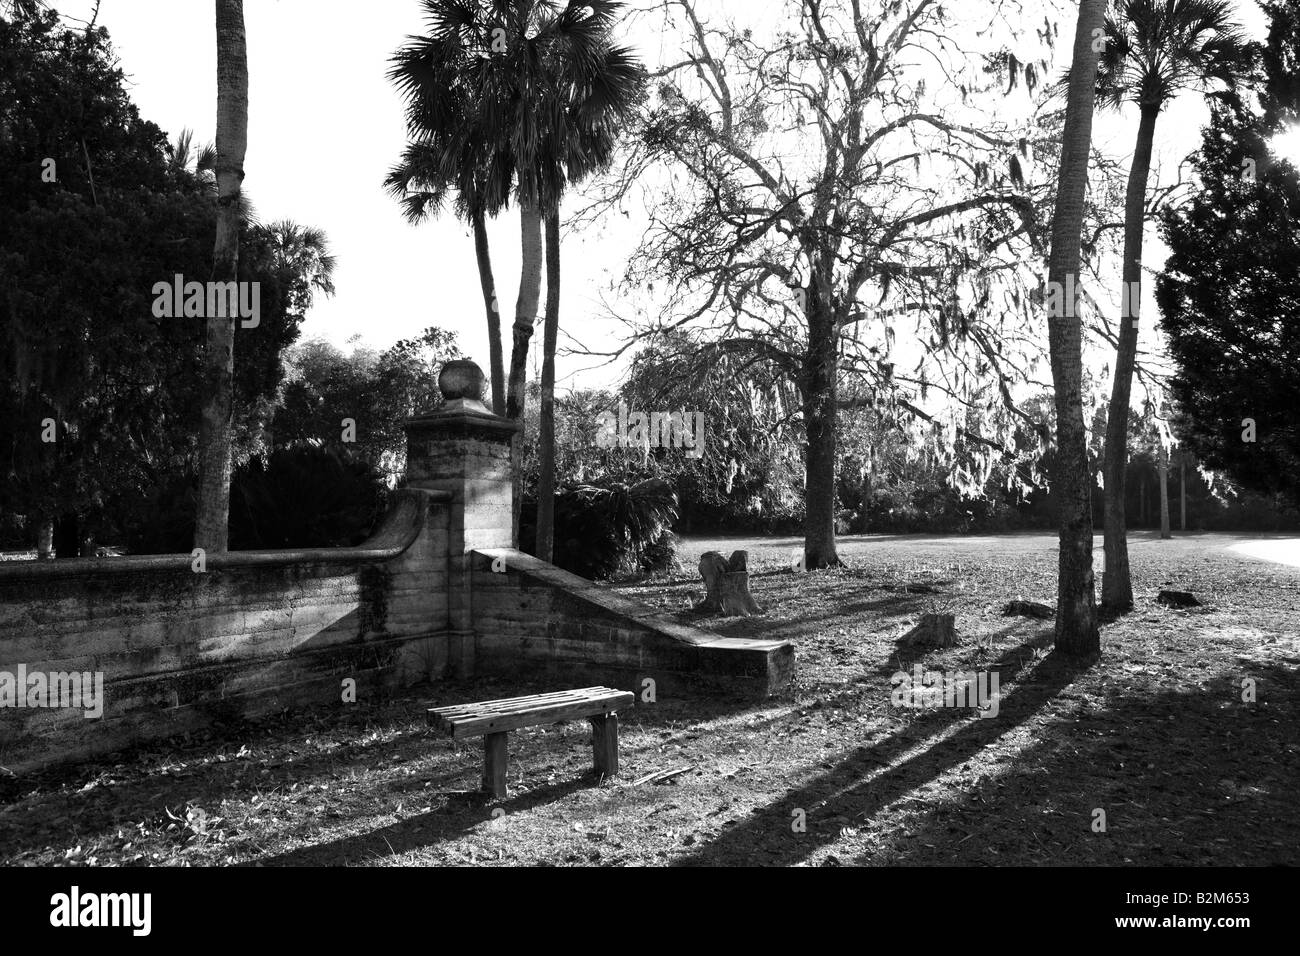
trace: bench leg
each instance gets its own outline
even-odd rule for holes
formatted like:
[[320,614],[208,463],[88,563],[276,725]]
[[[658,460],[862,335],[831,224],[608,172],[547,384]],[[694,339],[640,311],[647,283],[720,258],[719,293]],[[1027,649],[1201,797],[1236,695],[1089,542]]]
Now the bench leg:
[[504,798],[507,794],[506,779],[507,757],[507,732],[485,734],[484,739],[484,757],[483,790],[497,798]]
[[594,761],[594,768],[597,773],[609,777],[617,775],[618,771],[618,718],[614,712],[606,715],[591,718]]

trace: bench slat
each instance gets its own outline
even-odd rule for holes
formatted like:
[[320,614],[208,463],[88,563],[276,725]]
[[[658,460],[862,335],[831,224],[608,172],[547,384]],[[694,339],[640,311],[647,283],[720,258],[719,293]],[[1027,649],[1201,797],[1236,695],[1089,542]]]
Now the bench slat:
[[618,706],[623,706],[627,693],[614,691],[601,696],[559,697],[542,701],[531,701],[510,707],[500,706],[489,708],[458,708],[452,711],[430,710],[430,719],[441,723],[452,724],[509,716],[525,716],[529,714],[547,715],[557,708],[587,708],[593,713],[601,713]]
[[[470,702],[431,709],[440,712],[489,706],[501,704],[511,704],[516,702],[533,700],[542,701],[553,698],[570,696],[583,691],[566,690],[522,697],[499,699],[480,702]],[[591,688],[585,690],[593,690],[608,691],[604,688]]]
[[513,707],[469,708],[438,714],[439,719],[449,723],[483,717],[500,717],[513,714],[525,714],[541,708],[547,708],[559,705],[579,705],[590,703],[599,708],[599,701],[586,698],[557,698],[552,700]]
[[605,688],[587,688],[577,691],[485,702],[497,706],[484,710],[484,704],[456,705],[444,708],[431,708],[428,712],[429,723],[443,734],[454,739],[477,736],[566,720],[603,715],[633,705],[633,693]]
[[612,694],[622,693],[614,689],[603,687],[592,687],[511,698],[456,704],[435,708],[430,708],[430,712],[446,715],[465,713],[478,713],[491,710],[510,709],[544,704],[562,700],[576,701],[602,698]]
[[512,700],[454,705],[443,708],[437,708],[438,712],[447,716],[482,713],[510,711],[536,706],[542,706],[562,701],[577,702],[595,698],[591,696],[564,693],[548,696],[544,698],[521,698]]

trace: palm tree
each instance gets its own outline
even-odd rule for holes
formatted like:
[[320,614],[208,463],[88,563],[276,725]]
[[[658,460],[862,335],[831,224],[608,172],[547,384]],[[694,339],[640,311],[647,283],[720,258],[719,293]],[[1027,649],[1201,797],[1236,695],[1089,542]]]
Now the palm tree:
[[[189,127],[181,129],[173,141],[168,141],[164,146],[168,169],[175,177],[188,179],[198,183],[216,199],[218,195],[216,172],[217,152],[214,144],[194,145],[193,132]],[[240,215],[240,221],[245,225],[258,225],[258,216],[249,194],[241,190],[236,202]]]
[[[425,186],[432,195],[454,184],[463,200],[468,195],[488,213],[501,209],[508,197],[511,176],[521,222],[521,275],[515,311],[505,414],[516,421],[524,415],[526,362],[540,302],[543,248],[542,227],[545,214],[557,215],[565,183],[577,181],[610,159],[618,122],[632,104],[642,73],[627,50],[611,46],[607,37],[621,4],[607,0],[570,0],[562,7],[554,0],[423,0],[430,35],[412,39],[397,56],[390,74],[407,100],[407,126],[432,146]],[[512,453],[516,483],[515,522],[517,538],[521,449],[517,440]],[[559,255],[549,276],[555,285],[554,321],[558,322]]]
[[554,407],[555,358],[559,321],[561,265],[560,244],[560,202],[566,183],[576,183],[609,162],[615,147],[620,126],[630,113],[639,96],[644,73],[628,49],[610,43],[610,30],[621,4],[608,2],[588,7],[585,25],[596,32],[578,49],[562,49],[556,52],[572,59],[556,62],[552,79],[555,85],[549,92],[555,103],[546,111],[556,120],[548,131],[548,144],[538,161],[551,167],[544,177],[553,184],[553,192],[547,196],[544,214],[546,245],[547,292],[544,325],[539,424],[539,469],[536,556],[549,563],[553,555],[555,487],[555,440]]
[[0,0],[0,14],[5,16],[12,20],[33,17],[48,7],[46,0]]
[[336,266],[336,257],[329,252],[327,236],[323,230],[316,227],[302,226],[290,220],[278,220],[266,228],[273,245],[273,265],[277,271],[304,277],[311,286],[329,296],[334,294],[333,276]]
[[[525,32],[534,0],[423,0],[429,35],[412,38],[394,57],[389,75],[406,101],[406,120],[415,141],[388,179],[393,192],[408,172],[419,195],[406,198],[408,217],[420,210],[436,210],[449,190],[456,189],[463,210],[473,222],[475,209],[492,216],[505,207],[513,190],[520,205],[523,258],[515,318],[505,414],[516,419],[522,414],[523,373],[540,297],[541,265],[541,223],[534,177],[517,170],[517,151],[535,149],[536,139],[522,103],[536,85],[537,63],[528,50],[521,56],[511,55],[504,37]],[[486,245],[486,235],[476,235],[476,249]],[[491,300],[484,303],[492,323]]]
[[[216,170],[218,204],[213,281],[236,281],[242,213],[239,205],[248,127],[248,69],[242,0],[216,0],[217,81]],[[232,433],[234,316],[208,316],[207,323],[203,374],[204,378],[198,456],[199,477],[195,545],[209,553],[225,552],[227,545]]]
[[1160,491],[1160,537],[1164,539],[1171,539],[1170,512],[1168,490],[1170,455],[1169,449],[1162,439],[1157,447]]
[[[401,201],[407,219],[415,225],[440,213],[450,192],[456,191],[454,215],[472,225],[481,290],[487,320],[490,356],[490,375],[493,411],[500,416],[505,413],[506,394],[499,312],[486,225],[488,215],[495,217],[508,202],[512,164],[492,170],[489,164],[495,158],[481,139],[458,136],[462,131],[470,131],[467,104],[463,103],[451,114],[428,120],[444,124],[421,134],[421,139],[408,145],[384,182],[388,192]],[[447,89],[437,98],[444,102],[464,91],[463,83]],[[419,68],[419,63],[404,63],[389,73],[394,78],[411,67]]]
[[1101,603],[1109,610],[1120,612],[1132,609],[1133,599],[1125,529],[1125,483],[1128,458],[1128,426],[1132,379],[1136,357],[1146,195],[1157,118],[1162,110],[1180,91],[1209,88],[1215,80],[1230,86],[1242,62],[1245,43],[1231,20],[1231,4],[1225,0],[1122,0],[1114,17],[1107,19],[1098,75],[1098,95],[1103,103],[1116,109],[1126,101],[1137,104],[1140,117],[1136,144],[1126,191],[1121,306],[1116,363],[1106,431],[1104,474],[1104,531],[1105,565]]
[[188,174],[211,184],[215,189],[215,175],[216,153],[215,147],[211,144],[196,146],[193,141],[193,130],[187,127],[177,134],[175,140],[166,143],[164,149],[166,154],[168,167],[173,174]]
[[539,433],[538,438],[539,473],[537,493],[535,556],[548,563],[553,559],[554,537],[556,463],[554,407],[555,357],[558,337],[561,263],[560,250],[560,220],[558,208],[547,209],[545,218],[546,295],[540,394]]
[[1051,298],[1060,305],[1049,316],[1049,338],[1057,423],[1055,486],[1060,498],[1058,605],[1055,626],[1055,647],[1064,654],[1087,656],[1100,650],[1092,565],[1093,525],[1091,509],[1091,485],[1082,408],[1082,334],[1077,298],[1083,213],[1090,148],[1099,51],[1093,41],[1094,33],[1103,23],[1107,0],[1080,0],[1069,80],[1048,276],[1049,289],[1074,289],[1076,301],[1066,302],[1060,294]]

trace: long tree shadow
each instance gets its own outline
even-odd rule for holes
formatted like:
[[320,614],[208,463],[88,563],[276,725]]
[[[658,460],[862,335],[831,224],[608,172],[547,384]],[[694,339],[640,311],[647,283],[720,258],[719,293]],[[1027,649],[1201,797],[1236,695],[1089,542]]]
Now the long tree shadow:
[[[924,658],[935,649],[912,629],[894,639],[895,656],[882,664],[878,674],[892,674],[897,668],[894,664],[900,664],[904,670],[911,666],[911,657]],[[1024,622],[1017,621],[1006,625],[995,631],[979,636],[980,643],[985,643],[990,647],[999,639],[1015,635],[1025,627]],[[1049,634],[1044,631],[1040,631],[1027,642],[1003,654],[1017,653],[1021,655],[1050,643]],[[910,659],[906,662],[902,661],[905,655]]]
[[1017,752],[1014,763],[996,770],[979,785],[948,792],[944,801],[932,801],[906,832],[858,855],[855,864],[951,865],[955,863],[994,863],[1013,858],[1017,863],[1112,865],[1295,865],[1300,862],[1300,814],[1296,814],[1295,785],[1300,776],[1300,675],[1293,667],[1271,666],[1249,670],[1261,689],[1260,702],[1245,703],[1236,675],[1218,674],[1204,686],[1165,690],[1149,695],[1108,687],[1104,704],[1040,728],[1033,744]]
[[[395,706],[386,720],[347,715],[325,724],[321,718],[329,710],[309,709],[297,714],[311,734],[279,718],[275,722],[251,721],[228,724],[213,740],[170,751],[166,741],[73,766],[15,779],[0,806],[0,844],[8,855],[43,846],[50,834],[32,823],[62,822],[76,834],[91,835],[129,823],[163,817],[167,811],[218,803],[223,799],[297,785],[307,785],[351,769],[395,762],[412,762],[429,757],[434,736],[413,720],[416,710]],[[327,750],[306,750],[308,737],[341,734],[346,739]],[[372,742],[364,739],[377,725],[404,729],[392,739]],[[253,755],[246,759],[229,759],[229,752],[240,746],[252,744]],[[275,753],[274,759],[258,758],[263,749]]]
[[[382,766],[402,765],[419,770],[408,777],[391,776],[376,786],[376,797],[400,797],[419,790],[432,796],[448,784],[475,778],[477,760],[468,756],[478,745],[456,748],[424,727],[424,708],[554,690],[554,681],[476,680],[429,685],[413,698],[399,698],[358,713],[341,713],[333,707],[312,708],[259,721],[245,721],[223,726],[213,739],[174,748],[165,741],[77,765],[0,781],[0,861],[60,840],[88,841],[126,825],[155,820],[166,826],[168,810],[184,815],[186,806],[206,807],[280,789],[325,784]],[[637,707],[623,715],[626,729],[698,723],[770,705],[744,697],[661,697],[654,707]],[[549,760],[570,771],[589,758],[590,749],[576,748],[557,753],[544,740],[516,734],[512,744],[520,761]],[[233,760],[229,755],[247,744],[250,756]],[[329,748],[320,751],[309,742],[314,738],[326,739]],[[372,739],[375,730],[393,734],[387,739]]]
[[[451,794],[442,808],[361,833],[259,859],[242,865],[345,865],[430,848],[455,839],[492,818],[499,811],[512,815],[557,802],[599,783],[589,770],[578,769],[591,758],[587,745],[556,751],[554,742],[519,734],[512,736],[511,760],[535,776],[542,759],[551,761],[542,771],[554,769],[571,775],[565,780],[539,785],[501,801],[487,800],[479,795],[463,793]],[[705,698],[693,697],[663,698],[653,707],[638,707],[621,715],[625,733],[671,727],[681,723],[695,726],[772,705],[743,696]],[[478,759],[465,763],[466,749],[478,756],[474,745],[453,755],[463,768],[447,776],[470,783],[477,772]],[[390,797],[424,787],[420,781],[385,782],[383,796]],[[672,744],[676,735],[660,742],[661,746]]]
[[[828,621],[842,622],[853,615],[875,613],[884,618],[896,618],[913,614],[925,606],[925,600],[931,596],[917,593],[899,593],[888,596],[868,599],[842,605],[827,605],[823,613],[801,612],[796,619],[768,616],[717,618],[702,614],[683,612],[679,615],[682,622],[697,626],[706,625],[710,630],[729,637],[794,639],[819,632]],[[755,592],[755,598],[761,603],[763,596]]]
[[[599,784],[590,771],[578,768],[590,758],[586,745],[557,752],[552,742],[519,734],[512,740],[512,761],[529,768],[529,776],[555,769],[571,775],[566,780],[537,785],[499,802],[466,792],[440,795],[447,800],[438,810],[420,814],[379,828],[252,861],[241,865],[345,865],[428,848],[456,839],[501,812],[511,815],[559,802],[577,792]],[[625,733],[685,723],[695,726],[771,704],[738,696],[705,699],[695,697],[665,698],[653,707],[636,708],[622,715]],[[473,745],[452,755],[463,768],[447,774],[445,778],[474,784],[478,760],[465,761],[466,750],[478,755]],[[405,792],[425,789],[423,780],[385,782],[382,796],[391,798]],[[537,768],[543,759],[551,761],[540,772]],[[661,745],[672,744],[676,736],[661,741]]]
[[[1053,654],[1017,675],[1025,654],[1044,642],[1042,633],[1003,653],[988,669],[1018,676],[1013,692],[1002,696],[996,718],[967,718],[964,710],[933,711],[915,725],[934,742],[911,758],[904,755],[921,743],[910,726],[875,744],[857,748],[830,770],[801,786],[677,861],[676,865],[725,865],[738,863],[788,865],[799,862],[821,846],[836,841],[843,821],[869,816],[962,763],[1027,720],[1090,665]],[[793,826],[801,812],[807,828],[801,832]],[[940,736],[960,723],[947,737]]]
[[[922,662],[933,649],[919,646],[900,638],[895,642],[896,653],[859,676],[857,682],[845,689],[840,681],[807,680],[800,690],[800,697],[817,701],[821,707],[832,710],[853,705],[861,700],[864,685],[869,683],[869,675],[888,678],[900,670],[908,672],[915,662]],[[1016,672],[1023,670],[1025,661],[1052,643],[1052,633],[1044,629],[1001,653],[998,659],[990,662],[990,666],[1004,668],[1014,659]],[[797,705],[792,709],[782,708],[776,713],[749,721],[745,726],[754,733],[776,725],[796,723],[804,711]],[[716,702],[701,702],[700,709],[692,709],[690,717],[708,720],[743,712],[734,707],[719,707]],[[983,637],[991,644],[999,639],[1014,636],[1019,637],[1025,622],[1016,622]],[[964,664],[962,670],[973,669],[977,664]],[[933,669],[932,665],[926,664],[927,669]]]
[[451,800],[442,810],[419,814],[386,826],[331,841],[319,843],[241,864],[247,866],[332,866],[352,864],[432,847],[466,834],[475,827],[492,819],[495,811],[500,810],[507,814],[520,813],[559,801],[581,789],[596,785],[588,774],[578,778],[537,787],[524,794],[494,802],[490,809],[480,800]]

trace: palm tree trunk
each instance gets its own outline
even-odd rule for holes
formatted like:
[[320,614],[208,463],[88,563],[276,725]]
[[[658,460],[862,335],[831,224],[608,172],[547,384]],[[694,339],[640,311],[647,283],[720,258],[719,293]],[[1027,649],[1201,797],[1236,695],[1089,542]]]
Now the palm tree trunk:
[[57,516],[54,525],[53,545],[55,557],[61,559],[72,559],[80,556],[81,533],[79,517],[74,513],[65,513]]
[[1162,444],[1159,451],[1160,512],[1161,532],[1161,539],[1167,539],[1171,538],[1169,501],[1168,494],[1169,459],[1168,449]]
[[490,356],[490,378],[492,394],[492,409],[498,415],[504,415],[506,403],[505,380],[499,306],[497,300],[484,213],[481,208],[475,208],[472,215],[476,257],[487,320]]
[[1186,481],[1186,459],[1185,454],[1180,454],[1180,530],[1185,533],[1187,529],[1187,504]]
[[54,538],[54,518],[47,513],[41,513],[36,520],[37,534],[37,554],[38,560],[50,560],[55,557]]
[[1093,121],[1098,52],[1093,43],[1094,31],[1102,27],[1107,0],[1081,0],[1074,41],[1048,274],[1049,290],[1069,290],[1069,297],[1058,293],[1052,298],[1060,307],[1049,318],[1049,338],[1057,419],[1055,485],[1059,497],[1060,517],[1057,615],[1055,625],[1055,648],[1066,655],[1085,656],[1100,652],[1093,573],[1093,523],[1091,501],[1091,481],[1083,417],[1082,388],[1082,328],[1077,306],[1083,211]]
[[535,556],[550,563],[553,559],[556,454],[555,449],[554,404],[555,354],[557,345],[560,299],[560,238],[558,209],[551,209],[545,215],[546,296],[539,429],[539,446],[540,470],[537,497],[537,530]]
[[[521,235],[521,275],[515,315],[506,412],[507,417],[524,424],[526,368],[530,343],[537,316],[540,296],[543,251],[541,229],[542,219],[539,207],[531,202],[520,202]],[[514,481],[513,508],[513,542],[519,547],[519,528],[523,481],[523,434],[521,429],[512,442],[512,465]]]
[[[216,0],[216,24],[218,96],[216,133],[218,202],[213,281],[237,281],[240,217],[239,202],[247,140],[248,110],[248,72],[242,0]],[[207,317],[198,459],[199,480],[195,544],[209,553],[225,552],[227,545],[231,458],[235,316]]]
[[1104,469],[1104,544],[1106,555],[1101,604],[1112,611],[1125,612],[1133,608],[1133,598],[1125,529],[1125,488],[1128,453],[1127,443],[1131,387],[1138,340],[1142,252],[1145,218],[1145,203],[1158,107],[1143,105],[1135,150],[1126,193],[1120,325],[1115,371],[1106,430]]

